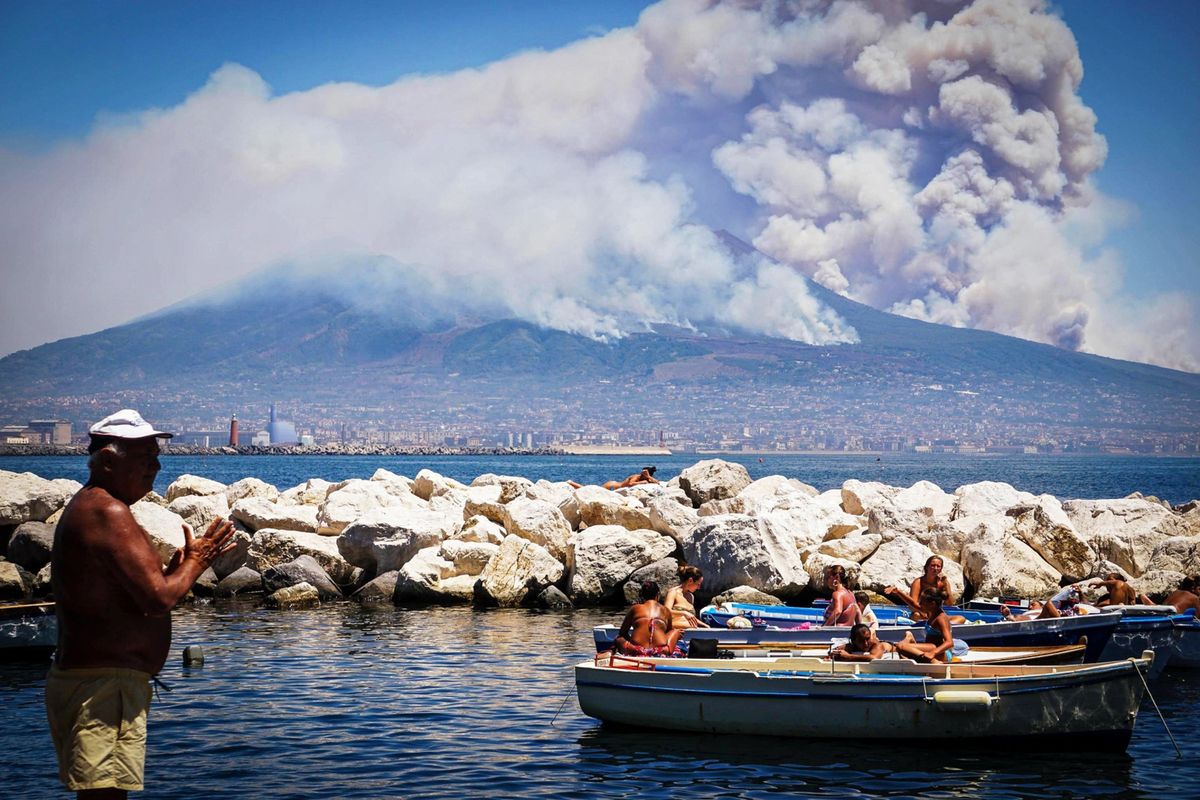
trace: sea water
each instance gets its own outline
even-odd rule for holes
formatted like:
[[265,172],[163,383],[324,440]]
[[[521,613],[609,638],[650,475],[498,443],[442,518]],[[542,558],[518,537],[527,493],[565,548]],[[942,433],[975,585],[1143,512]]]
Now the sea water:
[[[161,677],[171,689],[155,700],[150,715],[146,798],[510,798],[918,798],[1147,798],[1200,796],[1200,744],[1193,732],[1200,706],[1200,672],[1170,671],[1150,686],[1184,753],[1179,761],[1149,700],[1144,701],[1127,754],[1011,753],[998,749],[959,751],[936,745],[904,746],[887,742],[809,742],[761,736],[722,736],[613,729],[581,714],[575,699],[572,665],[592,657],[592,626],[618,620],[619,611],[596,609],[556,612],[454,608],[365,610],[346,602],[304,611],[270,611],[244,600],[204,604],[175,611],[175,644]],[[41,704],[45,666],[17,667],[0,665],[0,795],[10,800],[68,797],[56,782],[54,756]],[[201,644],[206,657],[203,667],[183,667],[182,648]]]

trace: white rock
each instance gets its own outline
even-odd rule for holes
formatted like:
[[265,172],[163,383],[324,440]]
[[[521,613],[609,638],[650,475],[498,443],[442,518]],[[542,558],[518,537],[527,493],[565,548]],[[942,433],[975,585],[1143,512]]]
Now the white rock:
[[192,496],[209,496],[217,494],[225,494],[227,486],[219,482],[199,476],[188,474],[184,474],[175,479],[168,487],[166,491],[166,500],[168,504],[181,497]]
[[685,561],[700,568],[705,576],[705,591],[716,593],[744,584],[780,596],[797,594],[808,584],[808,577],[796,546],[795,533],[772,524],[770,518],[756,518],[742,514],[702,518],[682,542]]
[[242,522],[251,532],[266,528],[318,532],[318,507],[310,505],[289,505],[273,503],[262,497],[247,497],[236,502],[230,511],[230,516]]
[[1090,544],[1099,557],[1113,561],[1132,576],[1139,576],[1146,571],[1156,548],[1167,538],[1188,535],[1189,531],[1181,516],[1152,501],[1135,499],[1119,500],[1072,500],[1062,505],[1071,523],[1082,538]]
[[449,535],[447,540],[458,540],[470,542],[478,542],[499,545],[507,534],[504,527],[495,523],[480,514],[465,521],[461,529]]
[[956,502],[953,518],[1003,513],[1013,506],[1033,504],[1037,501],[1034,495],[1016,489],[1007,483],[991,481],[983,481],[958,487],[955,492]]
[[190,525],[197,536],[203,534],[214,520],[220,518],[228,518],[230,511],[223,492],[207,495],[186,495],[178,497],[169,504],[168,509],[172,512],[179,515],[186,523]]
[[1167,571],[1189,575],[1200,573],[1200,540],[1186,536],[1176,536],[1163,539],[1154,550],[1148,563],[1146,573],[1157,571]]
[[806,497],[817,497],[820,493],[815,488],[798,480],[777,475],[762,478],[752,482],[740,491],[736,496],[743,502],[747,514],[772,510],[781,498],[799,494]]
[[452,563],[454,567],[453,574],[444,577],[453,577],[459,575],[479,575],[499,549],[497,544],[449,539],[441,543],[438,552],[439,557]]
[[505,506],[504,526],[507,534],[520,536],[543,546],[556,558],[563,560],[567,554],[567,541],[572,533],[571,527],[557,506],[547,502],[532,499],[519,495]]
[[516,498],[521,496],[534,485],[529,479],[517,476],[506,476],[487,473],[476,477],[472,482],[470,486],[497,485],[501,487],[499,502],[507,504]]
[[543,590],[561,579],[566,568],[540,545],[517,536],[507,536],[480,576],[476,585],[483,598],[503,607],[516,607],[536,597]]
[[772,511],[762,515],[771,518],[791,529],[795,537],[797,547],[803,548],[827,539],[833,539],[860,528],[861,524],[859,519],[842,511],[839,506],[831,506],[819,497],[800,494],[792,494],[779,498]]
[[618,525],[629,530],[652,529],[649,510],[637,500],[596,486],[584,486],[575,491],[581,523],[587,526],[602,525]]
[[314,478],[281,493],[277,502],[281,503],[320,506],[324,501],[332,484],[324,479]]
[[677,483],[697,508],[707,501],[734,497],[752,483],[748,472],[744,466],[718,459],[702,460],[680,472]]
[[467,487],[459,482],[428,469],[423,469],[417,473],[413,483],[413,493],[426,501],[437,495],[443,494],[451,490],[461,490]]
[[573,531],[578,528],[580,523],[579,507],[575,497],[575,490],[566,482],[552,482],[540,480],[526,489],[525,495],[531,499],[541,500],[556,505],[567,520]]
[[[129,507],[136,522],[148,535],[164,566],[170,561],[176,551],[184,546],[183,517],[157,504],[140,501]],[[192,532],[197,536],[204,532]]]
[[[913,580],[923,574],[925,561],[934,553],[918,542],[904,538],[896,538],[889,541],[884,541],[870,557],[862,563],[857,586],[882,594],[882,590],[890,584],[907,591]],[[954,561],[943,559],[943,574],[957,598],[963,597],[964,579],[962,567]]]
[[474,516],[481,515],[503,526],[505,518],[505,505],[500,502],[502,487],[495,484],[490,485],[476,486],[469,487],[466,491],[466,500],[462,512],[464,520]]
[[572,599],[576,602],[593,603],[604,599],[620,588],[634,571],[670,555],[676,548],[675,541],[652,530],[630,530],[618,525],[594,525],[572,536],[569,547],[568,562],[571,568],[570,586]]
[[422,549],[438,545],[452,533],[458,530],[458,521],[427,509],[413,509],[392,507],[377,509],[366,514],[345,528],[336,541],[339,553],[349,563],[376,574],[398,569]]
[[1012,507],[1007,513],[1015,520],[1014,532],[1017,537],[1032,548],[1053,568],[1061,574],[1081,578],[1091,575],[1097,559],[1095,552],[1089,543],[1080,536],[1071,523],[1058,500],[1050,495],[1040,495],[1033,505]]
[[689,503],[685,505],[670,497],[659,497],[650,501],[648,506],[650,522],[650,528],[661,534],[669,536],[681,545],[686,535],[699,521],[699,516]]
[[278,489],[274,486],[254,477],[247,477],[229,485],[225,491],[227,501],[232,509],[237,501],[245,498],[258,497],[273,502],[277,500],[279,495]]
[[318,532],[328,535],[335,535],[343,531],[348,525],[374,511],[386,508],[397,508],[417,511],[429,509],[428,505],[416,496],[407,492],[395,493],[388,491],[389,487],[385,482],[352,479],[331,490],[319,509],[317,518]]
[[392,472],[383,468],[378,468],[372,475],[370,480],[382,482],[402,486],[405,492],[412,493],[415,485],[414,480]]
[[891,486],[878,482],[866,482],[850,479],[845,482],[840,491],[843,510],[847,513],[853,515],[865,515],[873,508],[892,506],[895,495],[900,492],[900,488]]
[[312,556],[335,582],[341,585],[353,583],[357,570],[340,555],[336,539],[310,532],[269,529],[262,529],[253,534],[245,563],[260,574],[270,567],[287,563],[305,554]]
[[440,587],[443,578],[448,578],[455,572],[453,563],[440,557],[438,545],[419,550],[399,569],[393,597],[396,602],[401,603],[412,601],[423,603],[442,603],[454,598],[445,596]]
[[841,562],[848,562],[861,563],[870,557],[879,547],[882,541],[882,537],[876,534],[861,533],[832,540],[827,540],[816,546],[815,551]]
[[892,499],[896,508],[906,511],[915,511],[933,520],[949,521],[953,514],[956,502],[956,497],[944,491],[934,483],[922,480],[914,483],[911,487],[898,491]]
[[861,568],[860,564],[850,559],[844,559],[815,550],[804,562],[805,574],[810,587],[818,593],[828,596],[828,591],[825,586],[824,573],[827,568],[836,564],[842,566],[845,571],[845,584],[849,589],[860,585],[859,575]]
[[1031,548],[1011,534],[1015,524],[1009,517],[1007,529],[993,522],[981,523],[963,548],[962,568],[966,579],[973,584],[977,596],[988,597],[1011,595],[1044,600],[1058,591],[1059,572],[1052,567]]
[[0,470],[0,526],[18,525],[28,521],[44,521],[65,505],[82,485],[72,481],[50,481],[28,472],[18,473]]

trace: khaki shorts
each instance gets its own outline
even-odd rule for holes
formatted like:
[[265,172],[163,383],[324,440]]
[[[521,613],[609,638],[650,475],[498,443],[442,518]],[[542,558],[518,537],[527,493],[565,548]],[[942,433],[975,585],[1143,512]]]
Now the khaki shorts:
[[129,791],[142,789],[146,742],[147,718],[151,697],[151,675],[137,670],[113,668],[96,668],[63,670],[54,666],[47,677],[46,698],[47,716],[58,759],[60,779],[69,791],[110,788]]

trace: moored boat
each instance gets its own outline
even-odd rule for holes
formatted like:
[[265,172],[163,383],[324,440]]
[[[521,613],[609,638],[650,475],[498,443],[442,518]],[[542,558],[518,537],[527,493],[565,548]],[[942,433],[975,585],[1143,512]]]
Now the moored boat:
[[1145,689],[1144,676],[1155,658],[1149,651],[1138,658],[1103,664],[1053,666],[921,665],[903,661],[842,663],[805,659],[780,659],[769,664],[707,660],[634,659],[605,653],[574,668],[580,710],[604,722],[671,730],[726,734],[751,734],[826,739],[876,740],[954,744],[1004,744],[1049,749],[1122,751],[1127,747]]
[[1200,669],[1200,619],[1195,618],[1194,613],[1190,611],[1186,614],[1180,614],[1173,617],[1175,637],[1171,650],[1170,664],[1171,668]]
[[35,660],[50,657],[57,644],[57,622],[54,602],[0,606],[0,661]]

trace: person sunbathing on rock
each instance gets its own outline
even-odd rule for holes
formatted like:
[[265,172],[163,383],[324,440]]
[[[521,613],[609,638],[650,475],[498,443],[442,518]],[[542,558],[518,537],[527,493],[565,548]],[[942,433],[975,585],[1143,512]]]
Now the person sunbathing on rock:
[[[639,485],[650,484],[657,484],[662,483],[653,477],[656,471],[656,466],[646,466],[638,473],[631,475],[620,481],[615,480],[604,483],[602,487],[609,490],[615,490]],[[581,488],[583,485],[575,481],[567,480],[568,485],[575,489]]]
[[680,654],[677,644],[684,631],[672,628],[671,613],[659,601],[660,589],[656,581],[648,580],[642,583],[639,594],[640,602],[631,607],[621,625],[614,643],[616,652],[629,656],[660,657]]

